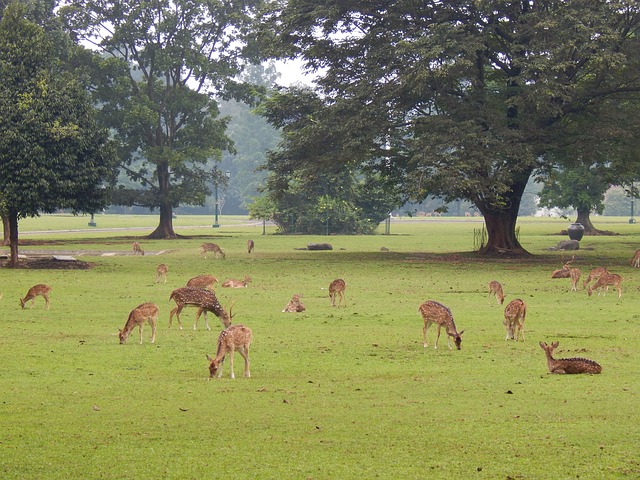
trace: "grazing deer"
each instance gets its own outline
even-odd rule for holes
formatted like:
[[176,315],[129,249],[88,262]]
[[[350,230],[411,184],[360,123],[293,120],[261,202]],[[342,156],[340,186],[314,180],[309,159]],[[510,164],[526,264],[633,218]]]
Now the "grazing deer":
[[219,379],[222,375],[222,368],[225,357],[229,352],[230,356],[230,377],[235,378],[233,365],[234,353],[236,348],[244,359],[245,364],[244,373],[244,377],[250,377],[249,349],[252,339],[252,331],[247,327],[243,325],[233,325],[222,331],[219,336],[218,341],[216,357],[214,358],[207,354],[207,358],[210,362],[209,369],[211,379],[218,373]]
[[501,305],[503,304],[505,296],[504,294],[502,285],[497,281],[494,280],[489,283],[489,302],[490,304],[490,299],[493,294],[497,302]]
[[346,296],[345,292],[346,288],[346,282],[342,279],[336,279],[330,283],[329,290],[329,294],[332,306],[336,308],[336,295],[339,295],[338,308],[344,300],[344,307],[346,307]]
[[609,274],[610,272],[604,267],[599,267],[592,269],[583,283],[583,288],[586,288],[589,283],[593,280],[595,281],[603,275]]
[[220,257],[224,259],[225,258],[225,254],[224,253],[218,245],[213,243],[205,243],[201,245],[201,256],[202,254],[206,260],[207,256],[207,252],[213,252],[216,259]]
[[576,291],[578,290],[577,286],[582,273],[580,269],[576,268],[571,268],[569,272],[570,272],[570,277],[572,281],[572,286],[571,291]]
[[430,300],[423,303],[418,309],[421,314],[424,322],[423,331],[424,348],[428,347],[427,338],[427,331],[430,325],[437,324],[437,332],[434,349],[437,349],[441,326],[445,327],[447,335],[448,346],[450,350],[452,349],[450,339],[453,338],[457,349],[461,350],[461,336],[465,331],[457,332],[453,316],[449,308],[435,301]]
[[139,243],[135,241],[132,244],[133,255],[139,254],[143,256],[144,256],[145,253],[143,249]]
[[552,355],[554,350],[558,347],[559,343],[557,341],[548,346],[544,341],[539,343],[541,347],[545,352],[549,371],[554,374],[579,374],[583,373],[600,374],[603,368],[596,362],[590,359],[580,358],[554,359]]
[[156,273],[156,279],[155,283],[159,283],[161,281],[160,280],[164,279],[164,283],[166,284],[168,271],[168,266],[164,264],[160,264],[157,266]]
[[135,326],[139,326],[140,340],[140,344],[142,344],[143,327],[146,320],[152,327],[151,344],[155,343],[156,329],[157,319],[160,312],[156,304],[147,302],[140,305],[131,311],[125,326],[122,330],[119,330],[119,336],[120,344],[124,344],[127,340],[131,332]]
[[229,288],[246,288],[248,284],[248,283],[252,281],[251,277],[245,275],[245,276],[244,280],[228,279],[224,281],[221,285],[222,287]]
[[53,288],[45,284],[37,284],[29,289],[25,297],[20,300],[21,307],[24,309],[27,302],[31,301],[31,305],[30,308],[33,308],[35,303],[35,298],[38,296],[42,296],[45,301],[45,307],[47,310],[50,308],[50,304],[49,295]]
[[594,285],[590,285],[588,291],[588,295],[591,297],[593,290],[598,290],[598,297],[603,290],[603,296],[605,296],[610,286],[612,286],[618,290],[618,295],[619,299],[622,296],[621,283],[623,281],[623,277],[617,274],[611,274],[611,273],[600,276]]
[[251,254],[254,250],[255,245],[253,239],[252,241],[251,239],[247,241],[247,249],[249,254]]
[[230,308],[228,312],[224,309],[217,299],[216,295],[211,291],[193,287],[181,287],[173,291],[170,296],[170,300],[174,300],[177,306],[170,313],[169,328],[171,328],[173,315],[176,315],[178,322],[179,328],[182,329],[180,314],[182,310],[185,306],[197,306],[198,310],[193,328],[197,330],[197,323],[202,313],[205,313],[206,328],[210,330],[206,313],[213,312],[222,322],[226,328],[230,326],[232,317]]
[[296,313],[305,311],[305,306],[301,303],[300,299],[302,296],[302,294],[294,294],[291,301],[286,305],[282,312]]
[[213,287],[215,283],[218,283],[218,279],[212,275],[201,275],[192,278],[188,281],[186,286],[190,287],[194,287],[208,290],[213,292],[214,288]]
[[637,250],[636,250],[632,259],[630,263],[632,267],[640,268],[640,249],[639,249]]
[[522,341],[525,342],[524,331],[524,325],[526,314],[526,303],[520,299],[514,299],[509,303],[505,309],[504,314],[505,319],[503,323],[506,329],[506,335],[505,340],[511,339],[517,341],[522,332]]

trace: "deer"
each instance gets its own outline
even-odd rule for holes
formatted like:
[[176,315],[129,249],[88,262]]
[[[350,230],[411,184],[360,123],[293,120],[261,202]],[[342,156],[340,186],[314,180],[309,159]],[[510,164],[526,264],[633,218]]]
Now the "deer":
[[634,254],[633,258],[632,258],[630,263],[632,267],[639,268],[640,268],[640,249],[637,249]]
[[545,351],[549,372],[553,374],[580,374],[584,373],[593,374],[600,374],[602,371],[602,367],[596,362],[592,360],[584,358],[576,358],[554,359],[552,355],[554,350],[558,347],[559,343],[557,341],[548,346],[544,341],[539,343],[541,348]]
[[520,299],[514,299],[506,306],[504,313],[504,323],[506,330],[506,334],[505,341],[511,339],[517,342],[521,332],[523,342],[525,341],[524,330],[524,325],[526,314],[526,303]]
[[224,281],[221,285],[222,287],[229,288],[246,288],[251,281],[252,281],[251,277],[245,275],[245,276],[244,280],[228,279]]
[[577,268],[573,268],[569,265],[575,260],[575,254],[571,260],[564,263],[562,268],[554,271],[552,274],[551,278],[572,278],[572,291],[577,291],[577,285],[581,275],[581,270]]
[[50,304],[49,295],[53,288],[45,284],[38,284],[31,287],[24,298],[20,299],[20,303],[23,310],[28,302],[31,301],[31,305],[30,308],[33,308],[35,303],[35,298],[38,296],[42,296],[45,301],[45,307],[47,310],[50,308]]
[[143,256],[145,255],[145,253],[141,245],[136,241],[135,240],[132,244],[132,248],[133,252],[134,255],[139,254]]
[[576,268],[571,268],[569,272],[570,272],[570,277],[572,281],[572,286],[571,291],[577,291],[578,289],[578,283],[582,273],[580,269]]
[[214,290],[213,288],[214,284],[218,283],[218,279],[212,275],[200,275],[190,279],[187,283],[186,286],[190,287],[194,287],[208,290],[213,292]]
[[225,255],[221,248],[217,244],[211,243],[205,243],[201,245],[201,254],[206,260],[207,256],[207,252],[213,252],[215,257],[215,258],[219,258],[225,259]]
[[[329,290],[329,295],[332,307],[339,307],[344,300],[344,306],[346,309],[346,296],[345,292],[346,288],[346,282],[342,279],[336,279],[330,283]],[[336,295],[340,296],[339,297],[337,306],[336,304]]]
[[163,278],[165,285],[167,281],[168,267],[166,264],[159,264],[156,269],[156,278],[155,283],[159,283]]
[[205,321],[207,330],[210,330],[206,313],[213,312],[222,322],[226,328],[230,326],[232,318],[231,311],[232,305],[228,312],[224,309],[213,292],[208,290],[192,287],[181,287],[174,290],[170,296],[170,300],[174,300],[177,306],[170,312],[169,328],[171,328],[173,315],[176,315],[178,321],[179,329],[182,330],[182,326],[180,316],[182,309],[186,306],[197,306],[198,310],[193,328],[197,330],[197,323],[202,313],[205,312]]
[[255,245],[253,240],[249,239],[247,242],[247,249],[249,254],[250,254],[254,251]]
[[302,294],[294,294],[291,300],[285,307],[281,312],[296,313],[305,311],[305,306],[301,303],[300,299],[302,296]]
[[237,350],[244,359],[245,364],[244,373],[244,377],[250,377],[249,349],[252,339],[252,333],[251,329],[243,325],[238,324],[230,326],[221,332],[218,338],[217,351],[215,358],[207,354],[207,358],[210,362],[209,369],[210,375],[209,379],[215,377],[217,372],[219,379],[222,375],[222,367],[226,355],[230,353],[230,378],[235,379],[233,363],[234,353]]
[[441,327],[444,326],[446,330],[449,350],[453,350],[450,341],[453,337],[457,350],[461,350],[461,336],[465,331],[457,332],[453,316],[449,308],[436,301],[430,300],[419,306],[419,311],[423,318],[424,323],[423,330],[423,344],[424,348],[428,348],[427,335],[427,330],[433,323],[437,324],[437,333],[434,348],[437,350]]
[[144,323],[148,322],[152,328],[151,343],[155,343],[157,318],[159,314],[159,310],[156,304],[148,302],[138,306],[130,312],[128,319],[123,329],[119,330],[119,338],[120,344],[125,344],[132,330],[137,326],[139,327],[140,341],[141,345],[143,342],[143,331]]
[[588,296],[591,296],[594,290],[598,290],[598,297],[601,291],[604,291],[603,296],[605,296],[610,286],[612,286],[618,290],[618,295],[619,299],[622,296],[621,283],[623,281],[623,277],[617,274],[613,274],[609,273],[599,277],[595,284],[589,286],[588,292]]
[[497,281],[494,280],[489,283],[489,304],[492,295],[494,295],[497,302],[501,305],[503,304],[505,296],[504,294],[502,285]]
[[597,267],[593,269],[592,269],[583,283],[583,288],[587,288],[587,286],[592,280],[596,280],[601,277],[600,276],[611,273],[604,267]]

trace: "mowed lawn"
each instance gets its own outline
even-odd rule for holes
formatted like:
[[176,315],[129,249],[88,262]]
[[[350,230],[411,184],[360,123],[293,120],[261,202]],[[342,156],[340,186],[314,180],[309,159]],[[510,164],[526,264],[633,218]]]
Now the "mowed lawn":
[[[584,238],[572,264],[586,275],[591,268],[604,266],[624,277],[622,299],[612,290],[605,297],[570,291],[570,280],[549,278],[572,254],[545,250],[567,237],[556,234],[569,225],[567,220],[523,218],[519,221],[521,242],[534,256],[526,259],[481,259],[472,254],[474,231],[483,227],[481,219],[405,219],[392,221],[390,236],[281,236],[245,218],[222,216],[220,229],[211,229],[211,218],[180,216],[176,221],[177,232],[188,238],[172,241],[147,241],[142,237],[156,224],[157,216],[98,216],[98,229],[144,227],[140,230],[97,231],[87,227],[87,217],[48,216],[21,221],[22,249],[72,252],[95,267],[88,270],[0,270],[0,477],[8,479],[105,478],[416,479],[428,478],[581,479],[640,478],[640,412],[640,271],[628,263],[640,244],[640,225],[629,225],[626,218],[596,217],[595,225],[620,235]],[[243,359],[236,353],[234,379],[229,379],[229,359],[225,360],[222,378],[209,381],[206,354],[214,355],[221,322],[210,314],[208,332],[202,319],[194,331],[195,308],[186,308],[182,313],[183,330],[168,327],[171,291],[204,272],[224,279],[252,277],[245,289],[215,288],[222,305],[233,305],[233,321],[252,328],[251,378],[242,378]],[[451,308],[459,331],[463,330],[461,351],[448,349],[444,331],[435,350],[435,328],[429,332],[429,348],[423,348],[419,304],[431,298]],[[503,306],[488,297],[488,282],[495,279],[503,283],[507,302],[518,297],[528,303],[524,342],[504,341]],[[561,343],[555,357],[588,357],[603,365],[602,375],[549,375],[540,341]],[[156,343],[151,345],[149,325],[144,330],[142,346],[136,328],[125,345],[119,345],[117,333],[134,307],[149,300],[161,308]],[[50,311],[38,296],[33,309],[21,309],[18,300],[38,282],[53,286]],[[328,284],[337,277],[347,281],[346,308],[330,307]],[[203,242],[215,242],[226,252],[226,259],[201,258],[198,247]],[[298,314],[280,312],[295,293],[301,293],[307,311]],[[169,266],[168,283],[155,284],[155,268],[160,262]],[[309,242],[330,242],[333,251],[301,251]],[[131,241],[140,241],[147,255],[131,256]],[[247,254],[245,242],[255,240],[255,253]]]

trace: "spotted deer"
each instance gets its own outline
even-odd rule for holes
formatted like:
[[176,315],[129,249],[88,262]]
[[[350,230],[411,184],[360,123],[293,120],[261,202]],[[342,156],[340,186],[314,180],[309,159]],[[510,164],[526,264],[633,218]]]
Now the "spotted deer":
[[244,280],[228,279],[224,281],[221,285],[222,287],[229,288],[246,288],[248,284],[252,281],[251,277],[245,275],[245,276]]
[[595,374],[600,374],[603,368],[596,362],[592,360],[584,358],[576,358],[554,359],[552,355],[554,350],[558,347],[559,343],[557,341],[548,346],[545,342],[539,342],[540,346],[545,352],[549,371],[553,374],[580,374],[584,373]]
[[151,343],[155,343],[157,319],[159,314],[159,308],[153,303],[146,302],[140,305],[131,311],[127,321],[123,329],[119,330],[119,338],[120,344],[124,344],[129,337],[132,330],[137,326],[139,327],[140,341],[141,345],[143,342],[143,331],[144,323],[148,322],[152,328]]
[[419,311],[422,316],[424,322],[423,331],[423,344],[424,348],[428,348],[427,335],[427,330],[434,322],[437,326],[437,331],[434,349],[437,349],[441,327],[444,326],[447,334],[448,348],[452,350],[450,339],[453,338],[457,349],[461,350],[461,336],[465,331],[457,332],[453,316],[449,308],[435,301],[430,300],[425,302],[419,307]]
[[47,310],[50,308],[50,304],[49,295],[53,288],[45,284],[37,284],[30,288],[24,298],[20,299],[20,303],[23,310],[28,302],[31,301],[31,305],[30,308],[33,308],[35,303],[35,298],[38,296],[42,296],[45,301],[45,307]]
[[213,289],[214,284],[218,283],[218,279],[212,275],[201,275],[192,278],[188,281],[186,286],[190,287],[194,287],[208,290],[214,292],[214,287]]
[[572,281],[572,286],[571,291],[577,291],[578,289],[578,283],[582,273],[580,269],[576,268],[571,268],[569,272],[570,273],[570,277]]
[[589,286],[588,292],[588,296],[591,296],[594,290],[598,290],[598,297],[601,291],[603,292],[604,297],[610,286],[612,286],[618,290],[618,295],[619,299],[622,296],[621,283],[623,281],[623,277],[617,274],[613,274],[609,273],[599,277],[595,284]]
[[504,313],[504,319],[503,323],[506,329],[506,335],[505,340],[513,340],[517,341],[521,333],[523,343],[525,341],[524,332],[524,325],[526,314],[526,303],[520,299],[514,299],[506,306]]
[[207,256],[207,252],[213,252],[216,259],[217,258],[225,258],[225,255],[221,248],[216,244],[212,243],[205,243],[201,245],[201,254],[206,260]]
[[294,294],[291,300],[285,307],[282,311],[283,312],[293,313],[304,312],[305,308],[300,299],[302,296],[302,294]]
[[134,255],[139,254],[143,256],[144,256],[145,253],[142,247],[139,242],[134,241],[132,244],[132,250]]
[[502,285],[497,281],[494,280],[489,283],[489,304],[492,295],[494,295],[497,302],[501,305],[503,304],[505,296],[504,294]]
[[604,267],[598,267],[591,270],[587,277],[583,282],[583,288],[587,288],[587,285],[593,280],[595,281],[603,275],[609,274],[610,272]]
[[250,239],[250,240],[247,241],[247,249],[249,254],[251,254],[254,250],[255,246],[254,241]]
[[165,285],[167,281],[168,267],[166,264],[160,264],[157,266],[156,273],[156,278],[155,283],[158,283],[162,280],[164,280]]
[[[329,290],[329,295],[332,307],[339,307],[344,300],[344,307],[346,307],[346,282],[342,279],[336,279],[330,283]],[[336,295],[339,297],[337,306],[336,303]]]
[[635,251],[633,258],[632,258],[630,263],[631,265],[632,266],[636,268],[640,268],[640,249],[639,249]]
[[210,363],[209,368],[210,378],[215,377],[217,372],[219,379],[222,375],[222,369],[225,356],[229,353],[230,363],[230,378],[235,378],[233,362],[234,358],[234,352],[237,350],[243,358],[245,363],[244,372],[244,377],[250,377],[249,349],[252,339],[252,330],[243,325],[232,325],[221,332],[218,338],[217,351],[215,358],[208,355],[206,356]]
[[182,310],[185,306],[197,306],[198,310],[193,328],[197,330],[197,323],[202,313],[205,312],[205,321],[207,330],[210,330],[206,313],[211,311],[221,320],[225,327],[230,327],[232,318],[231,307],[228,313],[222,306],[214,293],[208,290],[192,287],[182,287],[174,290],[170,296],[170,300],[174,300],[177,306],[170,312],[169,328],[171,328],[173,315],[177,317],[179,328],[182,329],[180,314]]

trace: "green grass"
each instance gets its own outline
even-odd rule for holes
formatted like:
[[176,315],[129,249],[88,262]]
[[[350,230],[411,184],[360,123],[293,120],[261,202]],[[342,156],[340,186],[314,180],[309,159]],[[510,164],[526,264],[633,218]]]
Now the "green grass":
[[[544,250],[566,237],[554,235],[570,223],[559,219],[521,219],[520,241],[535,257],[525,260],[482,260],[473,256],[473,229],[483,227],[480,220],[459,219],[393,222],[390,236],[344,237],[310,237],[262,235],[262,225],[223,215],[220,229],[211,229],[209,217],[176,218],[178,232],[194,238],[172,241],[140,241],[147,252],[168,251],[160,255],[80,256],[97,267],[86,271],[0,269],[0,323],[0,478],[298,478],[302,479],[421,478],[583,479],[638,478],[639,410],[640,271],[629,266],[629,260],[640,243],[640,228],[621,218],[598,217],[596,226],[621,233],[616,237],[584,238],[573,265],[584,270],[603,265],[624,276],[623,296],[588,297],[585,291],[571,292],[569,279],[550,280],[551,271],[560,267],[564,254]],[[234,321],[253,328],[251,379],[242,378],[242,358],[236,355],[236,380],[230,380],[227,360],[222,378],[208,382],[206,353],[213,354],[220,322],[211,316],[212,331],[192,330],[195,308],[183,311],[184,330],[168,329],[169,293],[190,277],[209,272],[221,279],[253,277],[248,289],[216,289],[223,306],[235,300]],[[22,241],[56,240],[56,245],[24,245],[22,249],[129,251],[132,236],[142,237],[146,231],[96,231],[86,226],[87,217],[48,216],[20,221]],[[461,351],[448,351],[444,334],[438,350],[422,347],[422,321],[416,308],[429,298],[451,307],[459,330],[465,330]],[[488,302],[487,283],[494,278],[502,281],[508,300],[519,297],[528,303],[524,343],[504,342],[503,307]],[[560,341],[558,357],[585,356],[603,365],[602,375],[549,376],[539,341]],[[145,301],[157,302],[161,311],[156,345],[149,344],[150,328],[146,327],[142,346],[135,330],[126,345],[119,345],[117,335],[131,309]],[[158,217],[98,215],[98,228],[154,227]],[[47,312],[40,297],[33,309],[21,310],[17,300],[35,283],[50,283],[52,308]],[[346,279],[348,308],[330,308],[327,285],[339,276]],[[215,241],[226,251],[227,260],[201,259],[197,248],[204,241]],[[280,312],[294,293],[302,293],[307,312],[289,315]],[[296,249],[327,240],[334,246],[333,252],[312,252]],[[169,265],[168,284],[154,284],[156,264]],[[246,254],[246,239],[255,239],[256,252]],[[72,232],[36,233],[64,229]]]

